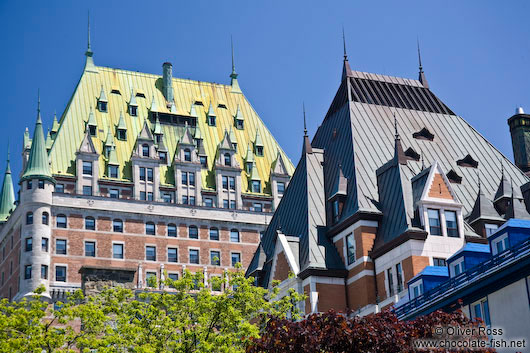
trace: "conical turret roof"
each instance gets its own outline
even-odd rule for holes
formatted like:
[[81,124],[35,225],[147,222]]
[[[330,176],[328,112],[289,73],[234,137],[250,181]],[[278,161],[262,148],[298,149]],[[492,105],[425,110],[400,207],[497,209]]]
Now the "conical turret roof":
[[54,114],[54,117],[51,131],[53,135],[54,134],[57,133],[59,128],[59,126],[56,114]]
[[0,198],[0,222],[6,221],[9,217],[11,213],[15,208],[15,196],[14,191],[11,174],[9,155],[8,152],[7,164],[3,182]]

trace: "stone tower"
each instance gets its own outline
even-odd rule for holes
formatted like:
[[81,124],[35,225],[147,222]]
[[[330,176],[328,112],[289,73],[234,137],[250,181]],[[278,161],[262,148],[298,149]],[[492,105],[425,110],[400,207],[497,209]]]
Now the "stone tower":
[[515,163],[525,174],[530,175],[530,114],[525,114],[523,108],[519,107],[516,110],[514,115],[508,119],[508,123],[510,130]]

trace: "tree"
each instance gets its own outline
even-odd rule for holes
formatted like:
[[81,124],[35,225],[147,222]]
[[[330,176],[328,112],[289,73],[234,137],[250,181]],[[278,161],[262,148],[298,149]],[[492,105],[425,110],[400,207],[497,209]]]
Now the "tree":
[[[171,291],[149,290],[137,292],[122,288],[109,288],[96,295],[85,297],[80,290],[71,295],[65,303],[59,303],[59,309],[54,310],[48,303],[38,300],[43,288],[39,289],[33,299],[10,303],[6,300],[0,301],[0,352],[67,352],[96,350],[100,352],[243,352],[251,339],[258,337],[260,330],[264,328],[269,317],[277,317],[295,319],[300,317],[296,304],[304,297],[293,290],[286,296],[276,301],[272,301],[278,293],[277,286],[269,291],[253,285],[253,278],[245,278],[242,270],[226,273],[224,277],[213,277],[208,286],[204,286],[204,280],[201,273],[193,275],[186,271],[181,279],[175,281],[167,278],[162,284],[167,287],[171,287]],[[212,291],[211,288],[220,288],[223,283],[226,289],[222,292]],[[151,279],[149,284],[155,288],[159,286]]]

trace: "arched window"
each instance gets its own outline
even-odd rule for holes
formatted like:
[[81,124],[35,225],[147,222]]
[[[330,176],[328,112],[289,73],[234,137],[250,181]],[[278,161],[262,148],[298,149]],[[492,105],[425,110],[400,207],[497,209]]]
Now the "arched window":
[[190,149],[185,149],[184,152],[184,160],[190,162],[191,160],[191,153]]
[[224,164],[227,166],[231,166],[231,157],[229,153],[225,153],[224,156]]
[[214,240],[218,241],[219,239],[219,230],[216,228],[210,228],[209,237],[210,235],[210,240]]
[[47,212],[43,212],[42,215],[42,224],[47,225],[49,224],[49,214]]
[[142,147],[142,156],[145,157],[149,157],[149,145],[147,144],[143,144]]
[[168,224],[167,229],[167,235],[170,237],[175,237],[177,236],[177,232],[176,225],[174,224]]
[[57,215],[56,220],[56,227],[59,228],[67,228],[67,217],[63,214],[59,214],[61,215]]
[[233,242],[240,242],[240,238],[239,231],[236,229],[232,229],[230,232],[230,241]]
[[26,225],[30,225],[33,224],[33,214],[32,212],[28,212],[26,215]]
[[95,219],[93,217],[87,216],[89,217],[85,217],[85,229],[88,230],[95,230]]
[[198,239],[198,230],[197,226],[191,225],[188,228],[188,237],[191,239]]
[[122,233],[123,231],[123,224],[122,220],[118,219],[114,219],[113,222],[113,230],[114,232],[118,232]]
[[155,224],[152,222],[147,222],[145,225],[145,231],[147,235],[155,235]]

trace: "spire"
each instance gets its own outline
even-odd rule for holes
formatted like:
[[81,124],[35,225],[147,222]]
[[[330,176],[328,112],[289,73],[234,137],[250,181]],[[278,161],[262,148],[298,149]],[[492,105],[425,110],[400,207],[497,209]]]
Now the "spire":
[[233,93],[242,93],[237,79],[238,75],[236,72],[235,68],[234,53],[234,49],[232,37],[231,35],[231,49],[232,67],[232,71],[230,75],[232,88],[231,91]]
[[407,164],[407,157],[404,152],[403,149],[398,131],[397,124],[397,119],[394,111],[393,115],[394,117],[395,142],[395,146],[394,155],[395,160],[400,164],[405,165]]
[[346,43],[344,29],[344,25],[342,28],[343,46],[344,54],[343,65],[342,80],[349,76],[352,76],[352,72],[348,61],[346,47]]
[[90,13],[88,12],[87,33],[87,49],[85,53],[86,58],[85,69],[89,68],[93,68],[95,65],[94,66],[93,56],[93,52],[91,48],[90,27]]
[[419,69],[419,80],[425,88],[429,88],[429,86],[424,73],[422,65],[421,57],[421,53],[420,48],[419,39],[417,39],[417,49],[418,53]]
[[306,120],[305,103],[303,103],[303,113],[304,129],[304,136],[307,136],[307,131]]
[[40,109],[40,95],[39,93],[37,112],[37,119],[36,123],[28,161],[23,175],[20,181],[21,182],[28,179],[35,178],[39,178],[46,179],[54,183],[55,183],[50,171],[48,155],[46,149],[46,144],[42,127],[42,123]]
[[0,222],[7,221],[11,213],[15,208],[15,196],[14,191],[11,174],[10,163],[9,144],[8,142],[7,163],[2,188],[0,196]]
[[306,118],[305,108],[305,104],[303,104],[303,110],[304,128],[303,145],[303,149],[302,153],[305,154],[311,154],[312,152],[312,147],[307,133]]
[[59,130],[59,126],[56,114],[56,112],[54,112],[54,117],[51,131],[52,135],[52,137],[55,137],[55,135],[58,131]]

